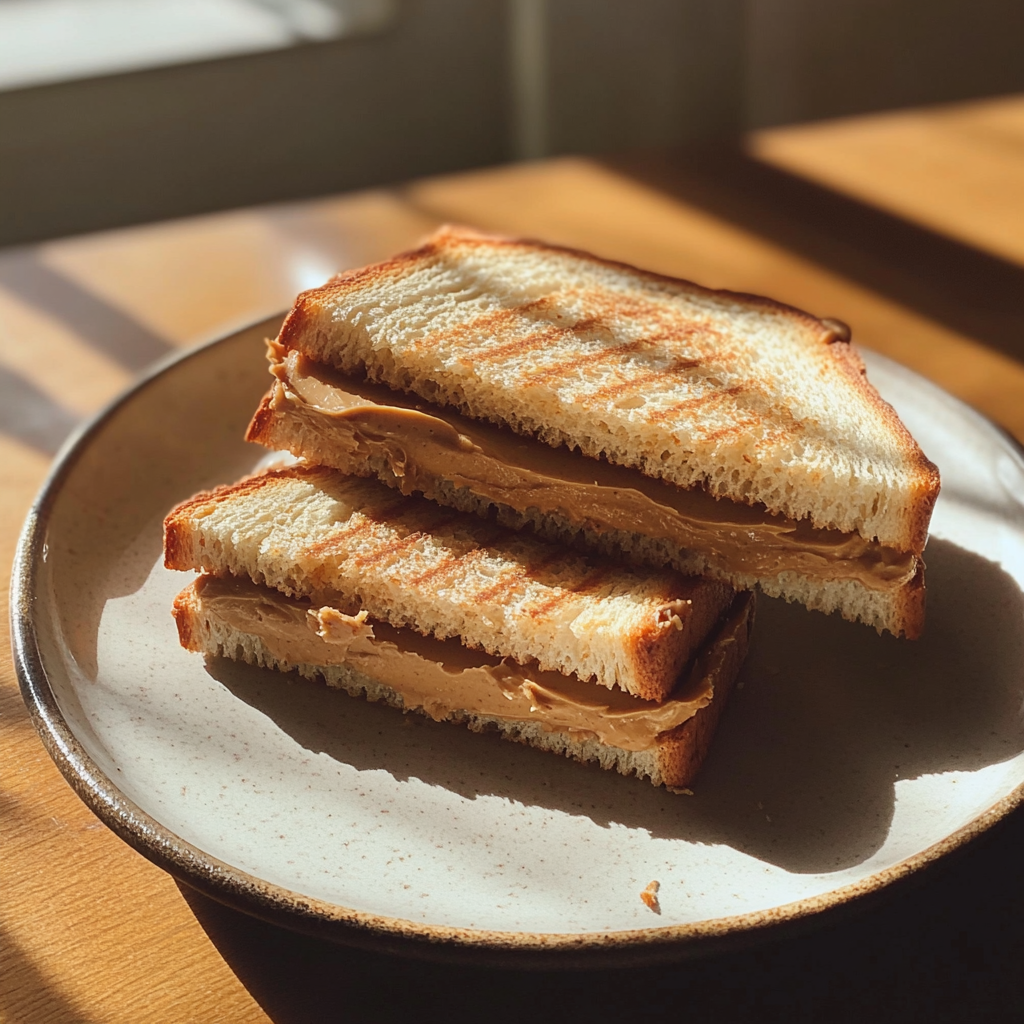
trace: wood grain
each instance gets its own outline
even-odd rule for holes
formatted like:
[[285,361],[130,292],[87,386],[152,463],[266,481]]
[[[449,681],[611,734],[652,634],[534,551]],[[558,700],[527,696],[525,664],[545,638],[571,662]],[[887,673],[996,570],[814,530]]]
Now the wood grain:
[[780,129],[755,134],[750,141],[751,151],[761,158],[1002,257],[1024,264],[1024,206],[1021,202],[1024,178],[1024,102],[1020,96],[926,110],[915,110]]

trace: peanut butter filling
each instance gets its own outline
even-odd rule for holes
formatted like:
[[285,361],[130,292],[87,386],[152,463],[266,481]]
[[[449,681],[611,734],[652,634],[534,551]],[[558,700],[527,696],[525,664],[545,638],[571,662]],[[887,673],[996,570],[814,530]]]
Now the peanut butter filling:
[[714,639],[697,658],[673,696],[662,702],[650,702],[573,677],[539,670],[468,649],[455,640],[441,641],[367,619],[364,611],[351,617],[329,607],[319,608],[244,580],[201,576],[195,586],[201,617],[258,638],[282,667],[348,665],[400,694],[408,710],[421,710],[438,722],[460,712],[510,721],[534,721],[551,730],[594,736],[603,743],[635,752],[651,748],[660,736],[689,720],[712,700],[716,683],[727,662],[728,648],[748,627],[752,606],[750,595],[739,595]]
[[702,571],[763,580],[791,570],[814,580],[855,580],[874,590],[897,589],[915,576],[918,560],[914,553],[903,553],[853,534],[814,528],[807,520],[795,521],[755,507],[717,499],[700,489],[682,489],[634,470],[587,458],[565,448],[558,449],[387,388],[349,377],[274,345],[272,371],[277,379],[271,407],[294,418],[316,446],[316,460],[349,472],[364,471],[368,460],[388,466],[405,494],[420,491],[431,497],[441,484],[463,489],[524,514],[532,510],[561,517],[579,528],[599,532],[619,531],[663,539],[678,548],[697,553],[703,560]]

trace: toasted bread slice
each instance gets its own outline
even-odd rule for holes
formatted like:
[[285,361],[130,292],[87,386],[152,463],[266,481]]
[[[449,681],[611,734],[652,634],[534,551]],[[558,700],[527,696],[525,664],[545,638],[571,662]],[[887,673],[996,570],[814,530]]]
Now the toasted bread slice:
[[542,669],[571,674],[651,700],[664,699],[674,688],[682,671],[733,597],[730,587],[718,581],[685,577],[673,570],[635,570],[602,556],[589,556],[414,497],[405,498],[375,481],[350,477],[326,468],[297,466],[257,475],[182,502],[165,520],[165,560],[167,567],[245,576],[293,596],[310,597],[346,610],[362,608],[383,621],[441,638],[459,636],[466,645],[522,663],[536,661]]
[[557,446],[561,444],[687,488],[698,486],[737,503],[762,504],[769,512],[878,541],[899,551],[921,554],[939,484],[938,474],[891,408],[865,379],[863,362],[849,344],[847,328],[763,298],[707,289],[572,250],[444,228],[416,250],[344,275],[299,296],[278,337],[281,345],[346,371],[364,371],[372,379]]
[[685,490],[630,469],[582,457],[564,447],[557,449],[394,390],[335,371],[270,342],[271,367],[276,382],[255,413],[246,438],[355,475],[373,476],[406,494],[419,493],[441,504],[496,518],[514,529],[528,527],[550,540],[582,546],[657,567],[668,565],[688,574],[713,576],[743,590],[758,586],[765,592],[912,638],[920,634],[924,619],[924,585],[919,556],[892,550],[857,535],[821,530],[752,507],[713,498],[698,487]]
[[[502,663],[448,641],[426,640],[411,632],[352,619],[329,608],[319,609],[250,583],[202,576],[179,595],[173,608],[182,645],[190,650],[323,679],[332,687],[441,720],[465,723],[472,731],[497,730],[503,737],[650,780],[677,789],[690,785],[706,755],[711,739],[747,650],[753,619],[751,595],[740,595],[691,666],[674,697],[657,704],[532,669],[510,672]],[[358,623],[343,643],[306,625],[335,619]]]

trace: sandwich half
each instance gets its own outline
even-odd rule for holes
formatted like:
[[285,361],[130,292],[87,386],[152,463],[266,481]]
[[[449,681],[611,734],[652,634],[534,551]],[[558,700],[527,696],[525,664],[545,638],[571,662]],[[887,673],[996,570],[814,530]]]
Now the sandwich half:
[[845,326],[754,296],[714,291],[566,249],[443,228],[416,251],[343,275],[299,296],[270,352],[275,382],[251,423],[248,439],[354,474],[371,475],[407,495],[416,491],[441,504],[496,517],[508,527],[531,527],[541,536],[752,588],[913,638],[924,623],[924,547],[939,483],[937,470],[868,381]]
[[662,701],[647,701],[567,675],[474,651],[453,639],[439,640],[367,617],[364,610],[353,616],[337,608],[287,596],[246,579],[202,575],[179,594],[173,607],[181,644],[189,650],[322,679],[330,686],[442,721],[461,722],[474,731],[496,730],[505,738],[637,776],[676,790],[690,786],[706,755],[717,723],[746,654],[753,617],[752,594],[738,594],[681,675],[673,692]]
[[662,701],[674,691],[683,672],[732,603],[733,590],[721,581],[689,577],[670,569],[639,569],[514,531],[476,516],[447,509],[418,496],[405,497],[374,480],[347,476],[327,467],[297,466],[259,474],[182,502],[165,519],[165,563],[168,568],[241,578],[352,616],[364,612],[380,622],[441,640],[456,636],[468,647],[547,671],[570,675],[647,700]]

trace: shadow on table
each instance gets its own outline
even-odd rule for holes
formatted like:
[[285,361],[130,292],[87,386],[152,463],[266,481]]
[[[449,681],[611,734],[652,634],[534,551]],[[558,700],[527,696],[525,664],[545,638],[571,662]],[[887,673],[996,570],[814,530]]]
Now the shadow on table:
[[30,952],[18,946],[4,929],[0,927],[0,955],[3,967],[0,977],[0,1020],[28,1024],[88,1024],[95,1019],[67,993],[62,991],[59,979],[54,977],[51,971],[40,969]]
[[275,1024],[322,1024],[326,1022],[487,1022],[630,1020],[684,1020],[691,1022],[766,1020],[850,1022],[999,1022],[1022,1018],[1024,989],[1019,983],[1019,950],[1024,947],[1024,876],[1019,870],[1020,849],[1024,849],[1024,815],[1017,815],[986,839],[916,884],[902,887],[859,914],[824,918],[802,934],[781,933],[753,947],[666,966],[572,973],[553,969],[532,972],[433,964],[359,950],[292,933],[223,906],[181,885],[182,894],[220,954]]
[[[131,371],[140,371],[172,350],[172,346],[145,326],[99,296],[92,294],[72,279],[46,263],[35,248],[20,248],[0,253],[0,286],[49,319],[54,319],[68,326],[78,341]],[[44,454],[53,455],[78,423],[78,416],[14,369],[0,366],[0,432],[29,445]]]
[[0,432],[21,442],[46,455],[54,455],[78,422],[78,417],[19,373],[4,367],[0,367]]
[[342,697],[319,684],[217,659],[207,669],[237,697],[261,711],[305,748],[362,771],[385,770],[399,780],[417,779],[470,800],[488,796],[590,820],[599,826],[624,825],[658,837],[727,845],[793,872],[828,872],[862,863],[884,843],[892,820],[896,782],[932,773],[974,770],[1003,761],[1024,749],[1024,729],[1018,709],[1024,682],[1024,597],[1012,578],[993,563],[943,540],[929,545],[929,622],[926,636],[913,644],[779,601],[761,600],[752,652],[692,797],[679,797],[644,784],[461,729]]
[[605,159],[607,167],[761,236],[977,340],[1020,360],[1024,358],[1024,267],[757,159],[737,146],[715,145],[674,152],[645,153]]

